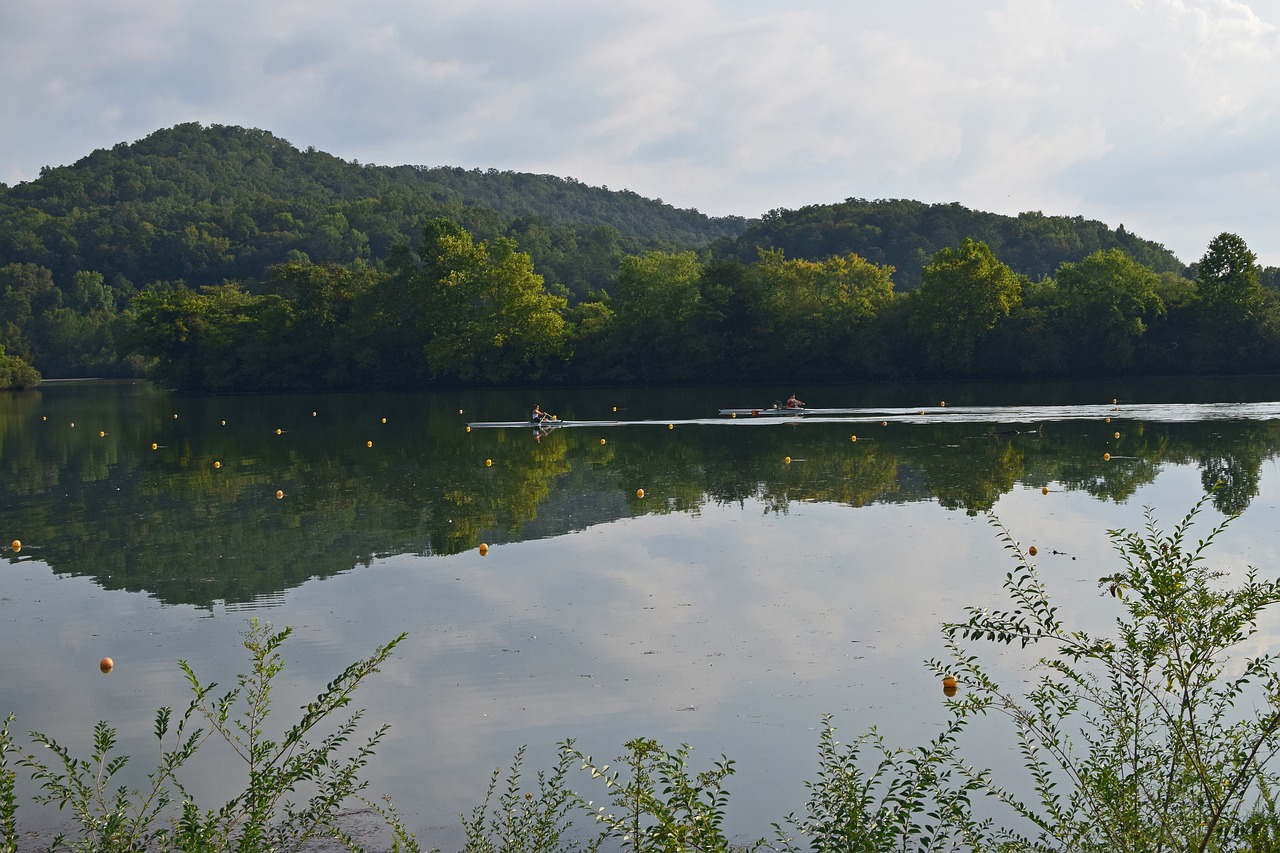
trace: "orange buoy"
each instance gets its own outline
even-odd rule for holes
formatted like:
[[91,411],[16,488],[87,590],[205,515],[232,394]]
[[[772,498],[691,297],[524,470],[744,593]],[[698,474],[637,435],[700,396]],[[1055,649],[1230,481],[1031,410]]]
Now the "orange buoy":
[[481,543],[478,549],[480,556],[487,556],[489,550],[489,546],[485,543]]
[[274,496],[278,499],[282,499],[284,496],[284,492],[281,490],[277,490]]
[[943,678],[943,686],[947,688],[956,688],[958,685],[958,681],[954,675],[947,674]]
[[946,404],[945,399],[944,401],[940,401],[939,407],[946,407]]
[[11,544],[11,549],[16,553],[21,550],[22,544],[20,540],[14,539]]
[[790,456],[786,456],[784,459],[784,463],[786,464],[790,464],[792,460]]
[[1028,550],[1028,554],[1033,557],[1037,555],[1038,551],[1035,545],[1031,545]]
[[1120,437],[1120,431],[1119,433],[1118,431],[1114,433],[1114,437],[1115,439],[1119,439]]
[[1110,417],[1106,417],[1104,422],[1109,424],[1111,422],[1111,418]]
[[1104,453],[1104,461],[1110,461],[1111,457],[1112,456],[1108,453]]
[[488,458],[486,458],[485,463],[484,463],[486,467],[491,467],[493,463],[492,464],[492,459]]
[[114,667],[114,661],[109,657],[105,657],[100,660],[99,666],[102,673],[110,673]]
[[1047,486],[1043,486],[1042,489],[1042,495],[1046,495],[1050,492]]
[[637,498],[643,499],[645,495],[644,488],[639,488],[636,493]]

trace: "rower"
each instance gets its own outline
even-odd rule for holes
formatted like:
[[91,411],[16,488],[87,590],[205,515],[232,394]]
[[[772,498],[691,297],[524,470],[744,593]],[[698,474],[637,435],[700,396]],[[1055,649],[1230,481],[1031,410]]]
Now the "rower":
[[805,403],[797,399],[796,395],[793,392],[786,401],[785,408],[790,409],[805,408]]
[[535,424],[541,424],[551,417],[540,410],[540,404],[534,403],[531,415],[531,422]]

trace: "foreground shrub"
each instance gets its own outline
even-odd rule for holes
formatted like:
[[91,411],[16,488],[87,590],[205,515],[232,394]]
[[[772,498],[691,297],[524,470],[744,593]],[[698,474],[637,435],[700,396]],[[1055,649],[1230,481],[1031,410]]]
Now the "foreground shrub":
[[[1276,653],[1248,654],[1246,645],[1257,636],[1260,615],[1280,598],[1280,582],[1261,579],[1253,568],[1236,584],[1207,566],[1203,553],[1229,523],[1222,522],[1202,541],[1191,543],[1188,535],[1204,499],[1167,535],[1148,513],[1144,533],[1109,532],[1123,567],[1099,580],[1102,595],[1114,598],[1121,607],[1113,636],[1099,637],[1064,625],[1029,557],[1003,528],[1000,534],[1017,563],[1004,582],[1011,609],[969,608],[967,621],[945,626],[944,635],[953,660],[933,669],[957,673],[969,693],[951,705],[961,719],[997,710],[1011,722],[1031,785],[998,787],[988,774],[967,770],[971,780],[1004,803],[1033,828],[1029,833],[1000,832],[1003,849],[1092,851],[1149,850],[1233,851],[1275,849],[1277,830],[1275,755],[1280,747],[1280,675]],[[960,644],[966,639],[1051,647],[1038,662],[1039,678],[1024,696],[1001,687],[978,660]]]
[[[14,763],[29,770],[41,789],[36,801],[68,809],[78,825],[78,835],[69,846],[78,851],[283,851],[298,850],[318,838],[331,838],[350,850],[362,849],[339,824],[343,808],[357,802],[371,809],[387,822],[395,849],[419,850],[391,808],[373,803],[361,796],[367,784],[358,777],[388,727],[381,727],[347,755],[343,750],[356,733],[363,711],[355,711],[319,735],[335,713],[349,705],[355,690],[387,660],[403,634],[341,672],[277,740],[268,735],[266,726],[272,710],[271,684],[284,668],[279,649],[291,632],[288,628],[275,633],[254,619],[245,634],[244,646],[250,653],[251,671],[238,677],[238,686],[215,698],[216,683],[202,683],[185,661],[180,663],[195,697],[176,721],[171,708],[160,708],[153,727],[161,757],[142,788],[130,788],[115,781],[130,759],[115,753],[116,731],[103,721],[95,727],[92,756],[78,759],[50,735],[32,731],[31,739],[54,757],[49,762],[16,746],[10,733],[11,715],[0,732],[0,852],[17,851],[17,834]],[[211,738],[225,743],[244,763],[247,775],[244,789],[216,809],[201,809],[184,788],[178,773]],[[68,844],[65,836],[57,837],[54,849]],[[291,800],[302,792],[307,797],[300,805]]]

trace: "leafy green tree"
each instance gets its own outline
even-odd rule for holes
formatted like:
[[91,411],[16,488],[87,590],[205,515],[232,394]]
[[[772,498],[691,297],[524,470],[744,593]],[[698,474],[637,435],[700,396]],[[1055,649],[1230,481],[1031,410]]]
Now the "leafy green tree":
[[1058,271],[1057,281],[1064,303],[1063,320],[1071,331],[1072,362],[1078,371],[1117,371],[1129,367],[1133,360],[1136,347],[1152,320],[1164,314],[1164,305],[1158,293],[1159,276],[1118,249],[1094,252],[1079,263],[1064,264]]
[[1021,302],[1021,283],[1011,269],[1000,261],[986,244],[965,239],[958,248],[940,250],[929,265],[924,268],[920,287],[912,296],[912,326],[918,340],[922,342],[928,367],[947,373],[964,372],[972,366],[978,345],[987,334]]
[[1241,237],[1230,233],[1222,233],[1211,240],[1205,254],[1196,265],[1196,282],[1200,305],[1199,331],[1195,338],[1196,367],[1204,371],[1238,370],[1248,364],[1257,352],[1257,340],[1260,330],[1262,291],[1256,257]]
[[622,260],[613,300],[616,322],[616,361],[613,378],[625,381],[683,381],[705,376],[708,365],[709,346],[706,331],[709,315],[701,293],[702,268],[695,253],[650,252],[644,255],[627,257]]
[[25,389],[33,387],[40,383],[41,377],[37,370],[16,356],[5,355],[4,345],[0,343],[0,389]]
[[853,369],[867,363],[862,351],[866,345],[865,330],[894,297],[891,267],[874,264],[855,254],[831,258],[824,261],[786,260],[781,251],[763,251],[755,270],[760,279],[772,348],[779,363],[795,374],[825,378],[846,377]]
[[398,309],[399,330],[422,355],[430,377],[459,381],[493,383],[542,377],[562,353],[566,338],[565,299],[548,294],[528,255],[517,250],[515,241],[508,238],[476,243],[468,232],[449,220],[434,220],[426,225],[419,251],[398,256],[388,282],[402,303],[398,306],[385,305]]

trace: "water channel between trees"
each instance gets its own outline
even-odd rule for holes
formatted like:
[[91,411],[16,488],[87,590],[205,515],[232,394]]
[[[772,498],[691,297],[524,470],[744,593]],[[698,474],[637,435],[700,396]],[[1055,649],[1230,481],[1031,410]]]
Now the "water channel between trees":
[[[282,724],[345,666],[404,630],[410,634],[389,665],[356,696],[371,722],[393,725],[368,772],[370,791],[389,794],[427,846],[460,847],[459,814],[478,804],[491,771],[528,743],[527,770],[549,767],[563,738],[607,761],[633,736],[693,745],[695,767],[725,754],[736,761],[728,823],[745,840],[802,806],[824,712],[848,738],[872,726],[902,746],[923,742],[942,719],[943,692],[921,661],[942,654],[938,625],[997,599],[1010,562],[988,512],[1028,547],[1068,618],[1099,629],[1115,617],[1096,579],[1117,569],[1106,530],[1141,527],[1146,506],[1169,528],[1215,483],[1203,533],[1226,513],[1242,513],[1209,556],[1223,570],[1279,572],[1280,381],[1270,379],[1172,383],[1117,381],[1046,385],[934,385],[450,392],[308,396],[175,397],[143,383],[51,383],[34,392],[0,395],[0,536],[23,543],[0,567],[0,714],[17,713],[16,731],[43,730],[86,754],[95,721],[114,722],[141,775],[154,761],[153,711],[189,701],[177,660],[228,687],[248,660],[238,642],[250,616],[295,628],[277,701]],[[856,409],[848,415],[805,419],[718,418],[717,408],[766,406],[794,390],[813,407]],[[529,427],[467,430],[467,423],[523,419],[532,404],[583,424],[539,433]],[[200,798],[226,797],[231,761],[209,753],[188,786]],[[974,731],[973,756],[1013,775],[1019,763],[995,734]],[[1001,648],[974,647],[1014,676],[1026,662]],[[59,817],[24,804],[23,823],[49,826]],[[97,671],[102,656],[116,661],[109,676]],[[584,773],[574,787],[598,796]]]

